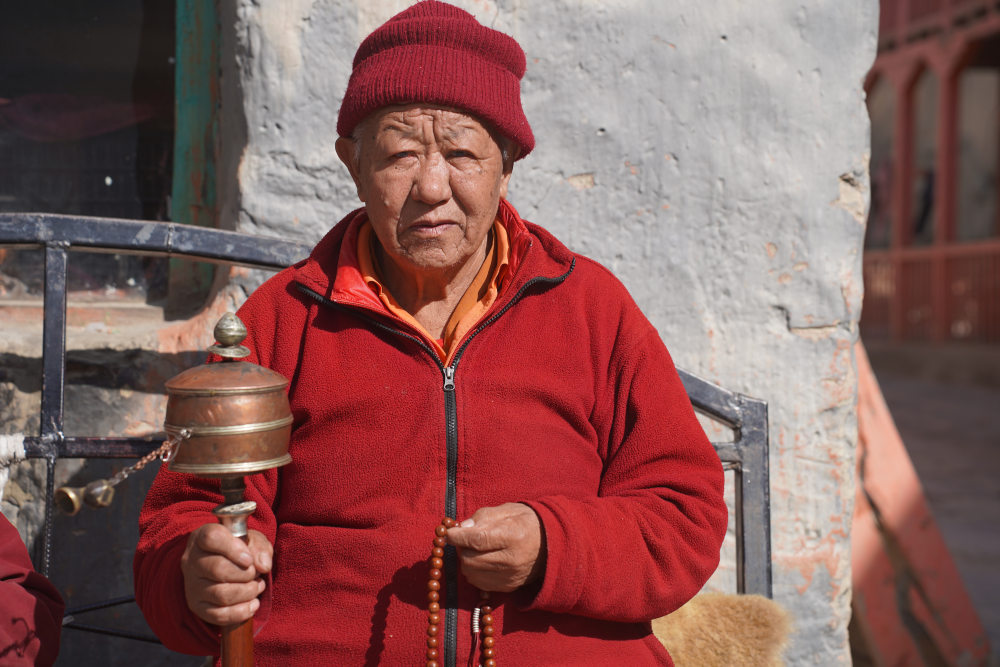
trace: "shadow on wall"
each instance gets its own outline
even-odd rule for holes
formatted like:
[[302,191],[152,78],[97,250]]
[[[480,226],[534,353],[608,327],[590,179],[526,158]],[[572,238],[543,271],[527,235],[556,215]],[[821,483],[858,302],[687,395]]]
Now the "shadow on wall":
[[858,411],[859,439],[857,494],[851,537],[854,598],[852,606],[851,643],[858,664],[945,667],[952,665],[989,666],[991,657],[989,640],[936,523],[915,470],[886,405],[862,344],[858,341],[856,349],[858,364]]

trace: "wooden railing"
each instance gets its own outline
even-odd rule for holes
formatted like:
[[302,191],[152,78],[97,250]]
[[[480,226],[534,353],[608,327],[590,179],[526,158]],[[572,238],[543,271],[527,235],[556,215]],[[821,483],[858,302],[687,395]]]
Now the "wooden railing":
[[915,38],[919,38],[935,32],[946,32],[957,24],[963,24],[970,19],[991,11],[995,7],[995,3],[988,0],[881,0],[880,5],[879,38],[880,46],[903,44]]
[[963,341],[1000,344],[1000,240],[989,240],[975,243],[865,251],[864,263],[865,298],[860,326],[863,336],[871,340],[920,341]]

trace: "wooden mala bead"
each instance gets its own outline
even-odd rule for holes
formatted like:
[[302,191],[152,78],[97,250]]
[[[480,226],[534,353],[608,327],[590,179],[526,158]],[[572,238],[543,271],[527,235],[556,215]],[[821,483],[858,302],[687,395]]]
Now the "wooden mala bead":
[[445,518],[435,530],[428,584],[428,625],[427,634],[426,667],[440,667],[441,649],[441,641],[438,636],[443,628],[440,601],[440,595],[442,572],[444,563],[443,559],[446,540],[447,529],[456,525],[455,519]]
[[[426,661],[426,667],[440,667],[441,643],[439,636],[443,629],[443,617],[441,613],[440,596],[445,539],[448,529],[456,526],[458,522],[447,516],[435,530],[428,583],[428,620]],[[479,650],[479,667],[496,667],[494,630],[492,613],[493,609],[488,603],[490,599],[490,591],[479,591],[480,605],[473,610],[472,619],[472,629],[475,639],[476,646]]]

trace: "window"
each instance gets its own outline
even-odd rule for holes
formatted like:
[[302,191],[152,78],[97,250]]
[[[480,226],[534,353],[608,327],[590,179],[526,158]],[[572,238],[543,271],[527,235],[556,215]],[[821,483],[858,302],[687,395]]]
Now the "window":
[[1000,152],[1000,37],[995,37],[980,44],[970,65],[961,72],[959,80],[958,155],[958,213],[956,235],[959,241],[979,240],[997,235],[998,227],[997,195],[998,179],[997,163]]
[[891,204],[893,173],[893,137],[895,129],[895,93],[890,82],[881,76],[873,85],[867,97],[867,104],[871,121],[871,161],[870,166],[872,195],[865,242],[865,248],[887,248],[890,244],[892,229]]
[[[173,164],[175,17],[174,1],[102,0],[93,3],[74,0],[44,0],[9,4],[0,23],[0,211],[52,213],[169,221]],[[71,300],[121,299],[156,301],[166,298],[169,260],[89,253],[71,253],[68,281]],[[41,295],[42,253],[36,250],[0,250],[0,298],[31,298]]]

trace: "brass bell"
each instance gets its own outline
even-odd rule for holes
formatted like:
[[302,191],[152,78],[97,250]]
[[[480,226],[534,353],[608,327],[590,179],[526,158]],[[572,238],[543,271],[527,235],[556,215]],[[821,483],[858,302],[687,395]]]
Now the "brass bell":
[[54,494],[54,500],[61,511],[70,516],[76,515],[84,504],[95,509],[106,507],[111,504],[114,496],[114,487],[106,480],[102,479],[91,482],[84,487],[60,487]]

